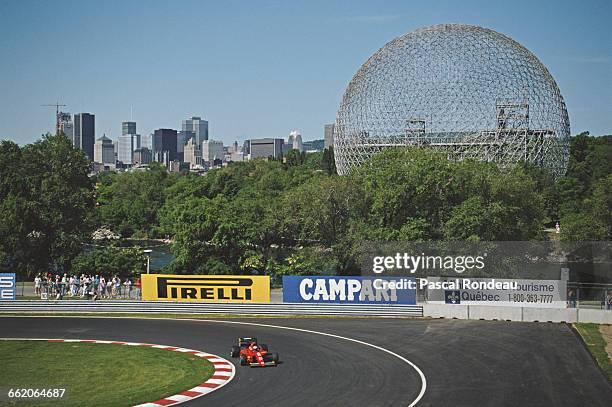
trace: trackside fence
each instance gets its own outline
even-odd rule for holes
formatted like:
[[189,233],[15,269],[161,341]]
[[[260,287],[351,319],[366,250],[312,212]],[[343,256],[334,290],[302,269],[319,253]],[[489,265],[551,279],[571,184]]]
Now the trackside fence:
[[0,313],[144,313],[167,314],[201,314],[274,316],[307,315],[398,317],[423,317],[423,307],[416,305],[407,305],[385,304],[378,305],[336,304],[301,304],[279,303],[197,303],[154,301],[74,301],[69,300],[55,301],[23,301],[0,302]]

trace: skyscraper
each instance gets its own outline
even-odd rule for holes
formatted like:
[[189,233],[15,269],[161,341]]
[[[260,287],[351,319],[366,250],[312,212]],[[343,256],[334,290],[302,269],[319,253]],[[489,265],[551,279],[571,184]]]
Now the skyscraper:
[[283,152],[284,144],[284,139],[274,138],[263,138],[259,139],[251,139],[249,143],[250,157],[252,159],[262,157],[266,158],[271,157],[278,157],[282,156]]
[[333,139],[334,127],[336,126],[333,124],[326,124],[324,127],[324,148],[333,147],[334,140]]
[[136,122],[132,121],[125,121],[123,122],[122,123],[122,135],[131,134],[135,134],[137,133],[136,128]]
[[187,119],[182,121],[182,131],[190,131],[195,134],[195,138],[196,144],[201,145],[202,142],[209,139],[208,126],[208,121],[203,120],[199,117],[192,117],[191,119]]
[[95,142],[94,147],[94,162],[104,164],[115,164],[115,159],[113,141],[104,135]]
[[190,139],[193,139],[195,145],[199,148],[200,144],[196,143],[196,139],[195,132],[187,130],[182,130],[177,133],[177,156],[178,160],[183,162],[188,162],[185,156],[185,147],[187,143]]
[[210,140],[203,140],[202,145],[201,153],[203,162],[214,163],[214,160],[223,160],[225,154],[222,141]]
[[[164,159],[165,162],[167,160],[172,161],[177,158],[177,131],[172,129],[158,129],[154,131],[152,142],[153,146],[153,157],[162,157],[167,155],[167,159]],[[165,151],[168,154],[164,154]]]
[[126,134],[118,137],[117,160],[125,164],[131,165],[133,162],[133,153],[138,147],[136,144],[136,135],[130,134]]
[[124,121],[122,124],[122,135],[118,139],[117,160],[125,164],[130,165],[134,164],[134,151],[141,148],[140,134],[136,134],[136,122],[132,121]]
[[134,151],[133,162],[134,165],[143,165],[151,163],[152,159],[152,155],[151,150],[145,147],[144,147],[137,149]]
[[64,133],[70,140],[74,140],[74,128],[71,113],[59,112],[58,115],[59,131]]
[[184,147],[184,162],[189,163],[191,168],[192,167],[197,165],[201,165],[202,162],[201,151],[199,147],[191,137],[187,142],[187,143]]
[[94,159],[95,128],[95,115],[88,113],[79,113],[74,115],[74,128],[73,145],[78,148],[82,149],[90,160]]
[[148,150],[153,150],[153,133],[149,133],[151,134],[146,134],[142,136],[141,145],[141,147],[146,148],[150,149]]
[[302,138],[300,133],[298,130],[294,130],[289,133],[291,134],[290,135],[288,141],[288,149],[295,149],[301,152],[303,151]]

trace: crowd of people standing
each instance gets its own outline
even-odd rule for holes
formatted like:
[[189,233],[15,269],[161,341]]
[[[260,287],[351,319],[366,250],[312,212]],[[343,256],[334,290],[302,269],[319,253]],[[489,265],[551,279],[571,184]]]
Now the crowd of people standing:
[[69,275],[66,273],[62,275],[48,273],[50,274],[38,274],[34,280],[34,290],[36,296],[53,296],[57,299],[80,297],[86,299],[106,299],[129,298],[139,299],[141,295],[140,290],[140,277],[133,283],[129,277],[123,280],[118,276],[90,275],[86,274],[78,275]]

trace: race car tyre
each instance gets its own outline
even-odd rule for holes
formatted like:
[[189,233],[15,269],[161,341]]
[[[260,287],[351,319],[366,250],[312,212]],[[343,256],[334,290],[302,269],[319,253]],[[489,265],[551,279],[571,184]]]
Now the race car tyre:
[[240,347],[235,345],[233,347],[232,345],[231,354],[230,352],[231,357],[238,357],[240,352]]
[[279,357],[278,353],[274,352],[270,354],[273,362],[275,362],[277,365],[279,361]]

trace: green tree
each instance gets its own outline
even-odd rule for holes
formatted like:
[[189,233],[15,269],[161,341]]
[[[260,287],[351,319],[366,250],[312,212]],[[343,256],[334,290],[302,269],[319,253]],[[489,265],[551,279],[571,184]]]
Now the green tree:
[[83,252],[73,259],[72,264],[72,272],[75,274],[96,274],[108,276],[113,276],[118,275],[123,279],[127,277],[135,277],[146,271],[146,258],[141,248],[137,247],[125,247],[110,246],[106,247],[96,247],[91,250]]
[[89,239],[93,226],[88,220],[94,208],[93,184],[88,176],[90,164],[82,151],[73,147],[71,141],[62,134],[43,136],[42,140],[20,148],[11,142],[3,141],[0,147],[0,168],[2,175],[0,183],[0,217],[3,221],[0,227],[0,245],[4,258],[20,275],[31,277],[34,273],[46,271],[50,268],[68,269],[71,261],[81,250],[81,244]]
[[105,177],[97,185],[97,200],[98,204],[97,217],[98,226],[103,226],[119,233],[124,237],[155,237],[155,228],[158,224],[158,212],[165,202],[164,190],[176,181],[177,175],[169,175],[164,167],[153,165],[149,171],[140,171],[116,174],[110,177]]
[[334,151],[333,146],[330,146],[323,151],[323,153],[321,165],[324,171],[325,171],[330,175],[336,175],[337,171],[335,162]]

